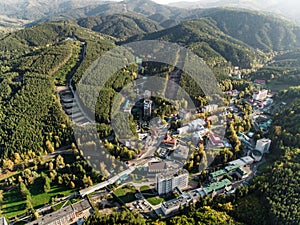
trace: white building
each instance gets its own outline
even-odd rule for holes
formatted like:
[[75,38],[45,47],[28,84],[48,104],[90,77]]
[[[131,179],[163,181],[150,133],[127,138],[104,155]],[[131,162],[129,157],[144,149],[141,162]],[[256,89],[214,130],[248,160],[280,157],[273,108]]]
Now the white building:
[[264,138],[262,139],[257,140],[256,146],[255,149],[256,150],[260,151],[262,154],[267,153],[269,152],[270,144],[271,144],[271,140],[269,139]]
[[257,101],[263,101],[267,98],[268,92],[268,90],[264,89],[262,90],[261,90],[257,92],[256,91],[253,95],[253,99]]
[[232,165],[237,165],[242,167],[248,165],[250,165],[254,163],[254,158],[253,158],[249,156],[244,156],[246,157],[242,157],[233,161],[231,161],[227,164]]
[[8,225],[8,224],[5,217],[0,217],[0,225]]
[[183,189],[181,188],[186,188],[188,185],[188,171],[184,169],[182,169],[174,173],[172,173],[172,172],[168,174],[166,173],[164,174],[160,174],[156,175],[156,189],[159,195],[166,194],[171,192],[177,187]]
[[184,194],[183,194],[177,198],[170,200],[166,202],[163,202],[161,208],[165,216],[166,215],[176,212],[180,209],[181,205],[182,207],[186,207],[192,200],[192,196],[188,193]]
[[146,100],[145,98],[144,103],[144,116],[146,117],[150,117],[151,115],[152,105],[152,101],[150,100]]
[[214,111],[218,109],[218,105],[216,104],[212,104],[210,105],[204,106],[203,111],[204,113],[209,112],[210,112]]
[[150,99],[151,97],[151,93],[152,95],[151,91],[147,90],[145,90],[144,95],[145,100],[146,99]]
[[203,126],[207,123],[202,119],[196,119],[191,121],[186,125],[182,127],[177,129],[178,132],[181,136],[181,134],[190,133],[197,131],[200,131],[204,129],[204,127]]

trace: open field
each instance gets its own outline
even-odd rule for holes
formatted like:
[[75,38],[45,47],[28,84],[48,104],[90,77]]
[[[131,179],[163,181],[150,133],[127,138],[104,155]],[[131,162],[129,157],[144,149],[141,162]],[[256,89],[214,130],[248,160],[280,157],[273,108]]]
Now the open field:
[[136,191],[135,187],[131,186],[126,186],[128,185],[124,186],[114,191],[114,193],[122,202],[127,203],[134,201],[136,199],[135,196]]

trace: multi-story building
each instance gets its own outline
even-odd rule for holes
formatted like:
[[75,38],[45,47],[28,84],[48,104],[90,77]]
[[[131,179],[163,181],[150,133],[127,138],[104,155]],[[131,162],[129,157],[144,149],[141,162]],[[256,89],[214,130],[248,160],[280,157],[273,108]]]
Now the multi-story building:
[[262,154],[267,153],[269,152],[270,144],[271,144],[271,140],[269,139],[264,138],[262,139],[257,140],[255,150],[257,150],[261,152]]
[[181,188],[186,188],[188,185],[188,171],[184,169],[182,169],[176,172],[171,172],[163,174],[160,174],[156,175],[156,189],[159,195],[166,194],[171,192],[177,187],[183,189]]
[[253,95],[253,99],[257,101],[263,101],[267,98],[268,92],[268,90],[264,89],[262,90],[261,90],[257,92],[256,91]]
[[0,220],[0,225],[8,225],[8,224],[5,217],[1,217]]
[[144,102],[144,116],[147,117],[151,117],[152,103],[152,101],[148,99],[145,99]]

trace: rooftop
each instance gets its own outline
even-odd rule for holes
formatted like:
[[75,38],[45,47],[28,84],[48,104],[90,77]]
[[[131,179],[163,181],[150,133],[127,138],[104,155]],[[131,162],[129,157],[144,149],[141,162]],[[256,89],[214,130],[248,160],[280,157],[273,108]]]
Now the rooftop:
[[226,166],[225,169],[227,172],[230,172],[235,170],[239,168],[241,166],[237,165],[228,165],[230,166]]
[[184,169],[179,169],[181,170],[172,171],[174,170],[166,171],[167,172],[163,174],[159,174],[158,173],[157,178],[162,179],[168,179],[178,176],[185,174],[189,175],[188,174],[188,171]]
[[204,188],[204,191],[208,194],[214,191],[217,191],[226,187],[227,186],[231,185],[232,183],[231,181],[227,179],[223,179],[223,180],[216,182],[212,183],[208,186]]
[[210,172],[210,176],[214,179],[215,178],[217,178],[226,174],[226,171],[222,169],[211,173]]
[[[77,212],[81,212],[87,209],[92,208],[88,200],[84,200],[71,205],[67,206],[61,209],[46,215],[42,217],[37,220],[31,222],[26,224],[33,225],[41,225],[56,224],[56,222],[57,221],[62,221],[65,223],[76,217],[75,215]],[[61,224],[59,223],[57,223],[57,224]]]
[[190,195],[191,194],[185,193],[187,194],[183,194],[177,198],[169,200],[170,201],[164,202],[163,201],[162,206],[167,209],[169,209],[174,207],[178,207],[180,205],[184,205],[188,200],[192,198]]
[[149,162],[148,165],[149,167],[149,171],[159,170],[163,170],[166,169],[166,162]]
[[8,225],[8,224],[5,217],[0,217],[0,225]]
[[254,159],[253,158],[249,156],[244,156],[246,157],[239,158],[246,163],[247,165],[248,163],[248,165],[253,163],[254,161]]
[[210,141],[215,144],[222,143],[223,142],[221,138],[216,134],[210,134],[209,137]]

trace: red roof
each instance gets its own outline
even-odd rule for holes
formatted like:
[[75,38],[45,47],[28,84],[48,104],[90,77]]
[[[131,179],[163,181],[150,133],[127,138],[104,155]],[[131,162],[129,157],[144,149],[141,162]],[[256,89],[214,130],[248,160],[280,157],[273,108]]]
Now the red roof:
[[223,143],[223,140],[216,134],[211,134],[210,133],[209,138],[211,142],[216,144],[221,143]]
[[262,80],[256,79],[255,81],[254,79],[254,83],[262,84],[266,84],[266,80]]

